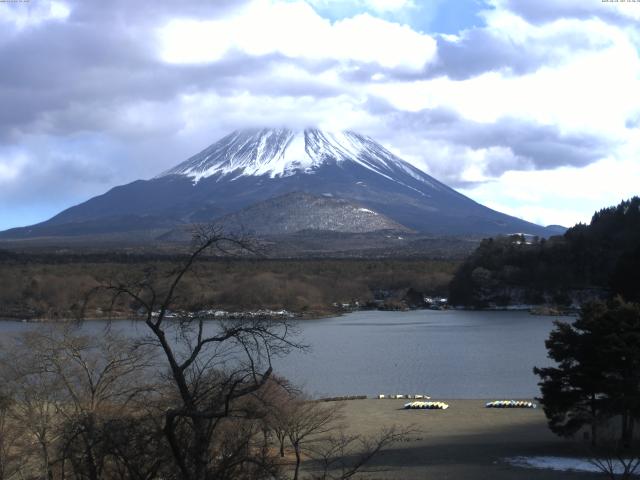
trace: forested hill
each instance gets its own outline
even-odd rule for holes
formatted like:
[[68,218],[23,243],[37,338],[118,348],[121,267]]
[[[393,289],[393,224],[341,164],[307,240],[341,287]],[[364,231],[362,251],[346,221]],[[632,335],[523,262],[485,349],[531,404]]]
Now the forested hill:
[[453,304],[478,307],[501,306],[520,304],[548,304],[565,305],[578,304],[589,297],[621,294],[628,300],[640,301],[640,197],[634,197],[613,207],[603,209],[594,214],[589,225],[579,224],[570,229],[562,236],[551,237],[547,240],[534,237],[513,236],[485,239],[474,253],[463,263],[452,281],[450,295]]

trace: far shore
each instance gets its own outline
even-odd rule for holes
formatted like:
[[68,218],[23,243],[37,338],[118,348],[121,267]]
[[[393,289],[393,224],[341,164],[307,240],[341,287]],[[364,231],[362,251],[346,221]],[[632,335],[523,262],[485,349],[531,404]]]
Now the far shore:
[[[285,316],[277,316],[265,315],[259,318],[271,319],[312,320],[327,318],[338,317],[351,313],[369,311],[404,312],[420,310],[429,311],[453,310],[474,311],[480,312],[519,311],[528,312],[532,315],[541,316],[576,316],[580,310],[573,308],[561,308],[551,305],[513,305],[513,306],[479,308],[461,306],[448,306],[444,308],[435,309],[426,307],[408,308],[362,308],[314,310],[301,312],[291,311]],[[100,321],[125,320],[144,321],[146,317],[132,313],[122,313],[118,312],[110,315],[86,316],[80,319],[72,317],[58,316],[34,316],[17,314],[9,316],[0,316],[0,321],[9,321],[39,323],[68,323],[82,321]],[[249,317],[253,316],[260,317],[255,313],[260,311],[241,311],[227,312],[231,315],[216,317],[207,317],[208,320],[241,318],[243,314]],[[179,315],[165,317],[169,318],[177,318]]]

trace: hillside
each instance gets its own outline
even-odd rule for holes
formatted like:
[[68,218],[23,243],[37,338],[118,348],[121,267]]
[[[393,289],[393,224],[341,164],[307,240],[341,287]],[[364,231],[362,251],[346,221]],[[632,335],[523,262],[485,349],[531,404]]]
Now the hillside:
[[[307,231],[324,231],[350,233],[360,233],[389,230],[407,233],[411,230],[374,211],[341,199],[336,199],[329,195],[319,196],[298,192],[294,192],[256,203],[237,212],[219,218],[216,223],[229,232],[241,232],[262,237],[266,235],[284,235]],[[183,235],[179,236],[174,232],[170,232],[160,239],[178,239],[190,240],[189,228],[182,228]]]
[[492,238],[484,240],[473,254],[465,261],[457,272],[451,285],[451,301],[456,304],[481,307],[520,304],[542,304],[575,305],[588,298],[621,294],[628,300],[640,300],[640,197],[635,197],[618,205],[595,212],[589,225],[579,224],[570,229],[563,235],[545,239],[517,236]]

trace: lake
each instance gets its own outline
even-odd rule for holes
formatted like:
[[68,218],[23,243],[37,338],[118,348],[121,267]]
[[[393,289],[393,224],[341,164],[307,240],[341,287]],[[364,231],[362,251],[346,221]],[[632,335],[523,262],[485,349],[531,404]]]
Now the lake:
[[[275,371],[300,385],[313,396],[372,395],[380,393],[427,394],[435,398],[530,398],[538,395],[537,378],[532,372],[533,366],[550,366],[544,343],[557,317],[533,316],[526,312],[495,311],[491,312],[451,310],[418,310],[406,312],[365,311],[352,313],[339,317],[300,322],[300,342],[312,346],[309,352],[296,352],[275,362]],[[0,336],[40,327],[44,324],[24,323],[7,321],[0,323]],[[143,325],[125,321],[112,322],[116,329],[135,335],[145,331]],[[83,329],[98,334],[105,322],[87,321]]]

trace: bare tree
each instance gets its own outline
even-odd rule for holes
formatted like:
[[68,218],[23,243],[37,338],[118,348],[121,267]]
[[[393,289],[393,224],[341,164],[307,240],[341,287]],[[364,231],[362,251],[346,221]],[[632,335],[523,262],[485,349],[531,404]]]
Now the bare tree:
[[640,471],[640,456],[629,456],[628,451],[626,455],[622,455],[619,450],[615,452],[601,453],[589,459],[590,463],[597,467],[599,471],[612,480],[629,480],[637,475]]
[[362,472],[365,466],[384,449],[390,445],[403,439],[413,431],[409,430],[399,430],[395,428],[383,429],[378,435],[370,437],[359,435],[350,435],[341,430],[337,434],[331,435],[310,449],[311,459],[320,465],[319,473],[312,474],[313,480],[345,480],[353,477],[357,474]]
[[[166,378],[170,382],[174,403],[165,411],[163,430],[181,477],[187,480],[238,477],[250,466],[269,469],[271,465],[261,465],[261,459],[251,451],[250,443],[254,433],[249,427],[256,418],[256,412],[244,406],[243,401],[262,388],[272,376],[271,360],[275,356],[282,355],[299,346],[291,341],[292,326],[286,321],[275,321],[251,318],[245,320],[221,321],[214,326],[203,317],[183,315],[177,320],[169,320],[167,314],[177,301],[180,283],[193,267],[197,259],[212,249],[225,254],[233,251],[252,250],[254,245],[246,239],[228,236],[217,227],[200,227],[194,235],[194,250],[181,265],[163,278],[158,278],[157,272],[149,271],[145,277],[135,282],[113,283],[105,287],[113,293],[113,305],[122,297],[133,303],[144,313],[145,323],[163,355],[168,367]],[[221,434],[231,428],[244,434],[231,445],[227,436]]]
[[25,459],[19,450],[19,441],[22,435],[20,425],[13,421],[12,415],[13,399],[3,391],[0,391],[0,480],[9,480],[16,476],[22,469],[24,465]]
[[609,419],[600,426],[601,434],[597,447],[592,447],[589,453],[589,462],[597,468],[602,473],[611,480],[629,480],[640,473],[640,453],[636,450],[625,448],[625,441],[617,437],[619,434],[612,424],[612,419]]
[[149,346],[140,345],[110,331],[100,337],[75,335],[65,331],[60,335],[44,340],[46,345],[43,349],[45,368],[56,375],[64,387],[67,408],[59,411],[66,420],[63,431],[63,442],[62,449],[63,459],[70,461],[77,476],[96,480],[102,477],[108,452],[105,448],[102,427],[103,423],[114,416],[126,415],[130,402],[154,386],[145,380],[144,370],[149,368],[153,357]]
[[274,435],[277,442],[278,453],[281,458],[285,458],[285,444],[288,439],[288,425],[287,421],[291,408],[295,400],[302,394],[299,390],[291,385],[286,379],[273,375],[271,379],[255,394],[258,400],[258,403],[264,412],[263,419],[263,428],[264,448],[268,448],[270,435]]
[[101,438],[99,434],[99,423],[112,412],[124,414],[130,400],[149,387],[143,381],[142,372],[150,357],[149,349],[136,345],[120,336],[107,332],[99,338],[79,335],[67,327],[41,332],[29,332],[21,336],[14,345],[6,350],[1,360],[1,370],[6,386],[16,398],[11,413],[34,440],[38,447],[43,478],[54,479],[54,467],[58,464],[64,476],[66,460],[70,461],[75,475],[94,479],[100,478],[106,454],[101,449]]
[[341,405],[317,402],[302,398],[294,398],[289,400],[284,408],[282,421],[284,429],[293,449],[295,456],[295,466],[293,480],[298,480],[302,458],[303,450],[307,450],[308,444],[318,441],[320,436],[336,428],[335,422],[340,418]]
[[25,444],[22,453],[29,459],[37,458],[41,478],[53,479],[56,460],[56,443],[59,437],[57,412],[61,404],[61,384],[58,378],[45,368],[37,335],[29,333],[19,338],[14,345],[4,348],[0,363],[0,373],[6,390],[12,393],[13,401],[11,414],[16,422],[23,426],[24,432],[23,440]]

